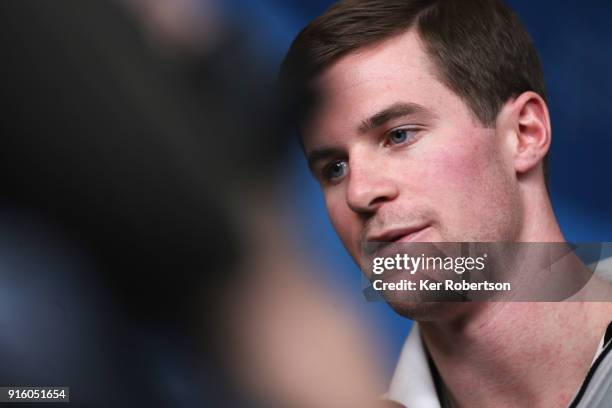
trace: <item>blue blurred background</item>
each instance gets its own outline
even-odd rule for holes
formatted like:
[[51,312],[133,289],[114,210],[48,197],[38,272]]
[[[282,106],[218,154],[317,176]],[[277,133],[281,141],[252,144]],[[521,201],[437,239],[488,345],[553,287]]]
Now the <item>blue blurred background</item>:
[[[513,0],[507,2],[519,15],[539,50],[545,74],[549,106],[552,116],[553,142],[550,154],[550,182],[553,205],[564,234],[568,240],[577,242],[612,241],[612,139],[607,121],[612,117],[612,3],[602,0],[561,2],[550,0],[533,1]],[[379,333],[382,349],[388,350],[386,365],[391,371],[410,326],[409,322],[393,313],[386,305],[379,303],[364,304],[359,287],[360,272],[345,252],[329,223],[319,189],[309,174],[299,148],[295,146],[286,160],[287,206],[298,215],[305,245],[329,265],[335,275],[321,277],[349,294],[356,307]],[[292,40],[302,27],[328,7],[333,1],[231,0],[226,6],[252,24],[256,19],[265,39],[260,42],[270,54],[270,69],[277,67]]]

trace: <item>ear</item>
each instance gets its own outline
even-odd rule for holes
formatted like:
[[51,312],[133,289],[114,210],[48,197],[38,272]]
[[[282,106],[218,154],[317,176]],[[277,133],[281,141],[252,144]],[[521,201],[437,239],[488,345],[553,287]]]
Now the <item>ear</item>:
[[549,112],[545,101],[535,92],[528,91],[506,104],[502,109],[503,113],[499,117],[504,118],[503,123],[506,134],[510,136],[512,160],[516,173],[526,173],[538,165],[546,155],[550,147],[551,139],[551,129]]

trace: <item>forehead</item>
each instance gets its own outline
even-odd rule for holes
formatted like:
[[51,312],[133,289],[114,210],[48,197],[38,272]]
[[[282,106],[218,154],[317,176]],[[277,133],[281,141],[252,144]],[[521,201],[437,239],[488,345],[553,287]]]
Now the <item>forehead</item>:
[[433,79],[433,75],[429,72],[432,68],[424,51],[419,37],[413,29],[371,46],[357,50],[345,56],[337,61],[321,75],[317,83],[318,87],[326,97],[332,97],[340,91],[344,91],[356,86],[370,86],[374,89],[382,90],[389,85],[387,79],[402,79],[413,86],[425,79]]
[[395,103],[411,103],[421,105],[433,113],[439,113],[439,109],[454,110],[456,114],[464,114],[467,108],[458,97],[437,79],[434,65],[428,57],[417,33],[413,29],[403,33],[370,47],[366,47],[341,58],[326,70],[317,80],[316,87],[319,93],[319,102],[309,123],[304,129],[304,140],[306,148],[312,143],[332,142],[334,138],[354,131],[363,120]]

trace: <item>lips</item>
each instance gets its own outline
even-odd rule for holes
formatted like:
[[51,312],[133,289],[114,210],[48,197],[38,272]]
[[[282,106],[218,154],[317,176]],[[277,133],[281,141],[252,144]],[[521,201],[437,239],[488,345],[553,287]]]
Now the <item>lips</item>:
[[376,234],[370,234],[368,235],[364,246],[365,254],[370,256],[374,255],[381,256],[388,252],[390,254],[394,254],[394,243],[418,242],[421,236],[429,229],[430,225],[428,224],[423,224],[417,226],[388,229]]
[[429,225],[419,225],[421,226],[390,229],[377,234],[371,234],[365,239],[368,243],[372,242],[381,243],[391,243],[408,242],[412,241],[419,236],[421,232],[429,228]]

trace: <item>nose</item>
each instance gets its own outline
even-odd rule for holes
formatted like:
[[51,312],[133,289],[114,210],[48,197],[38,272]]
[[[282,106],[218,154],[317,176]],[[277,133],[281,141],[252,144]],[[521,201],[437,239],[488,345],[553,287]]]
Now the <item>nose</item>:
[[385,203],[393,200],[398,196],[399,192],[397,185],[385,163],[378,163],[368,158],[364,157],[359,160],[353,160],[349,165],[349,169],[348,184],[346,194],[347,205],[355,212],[361,214],[370,214],[375,212],[379,207]]

